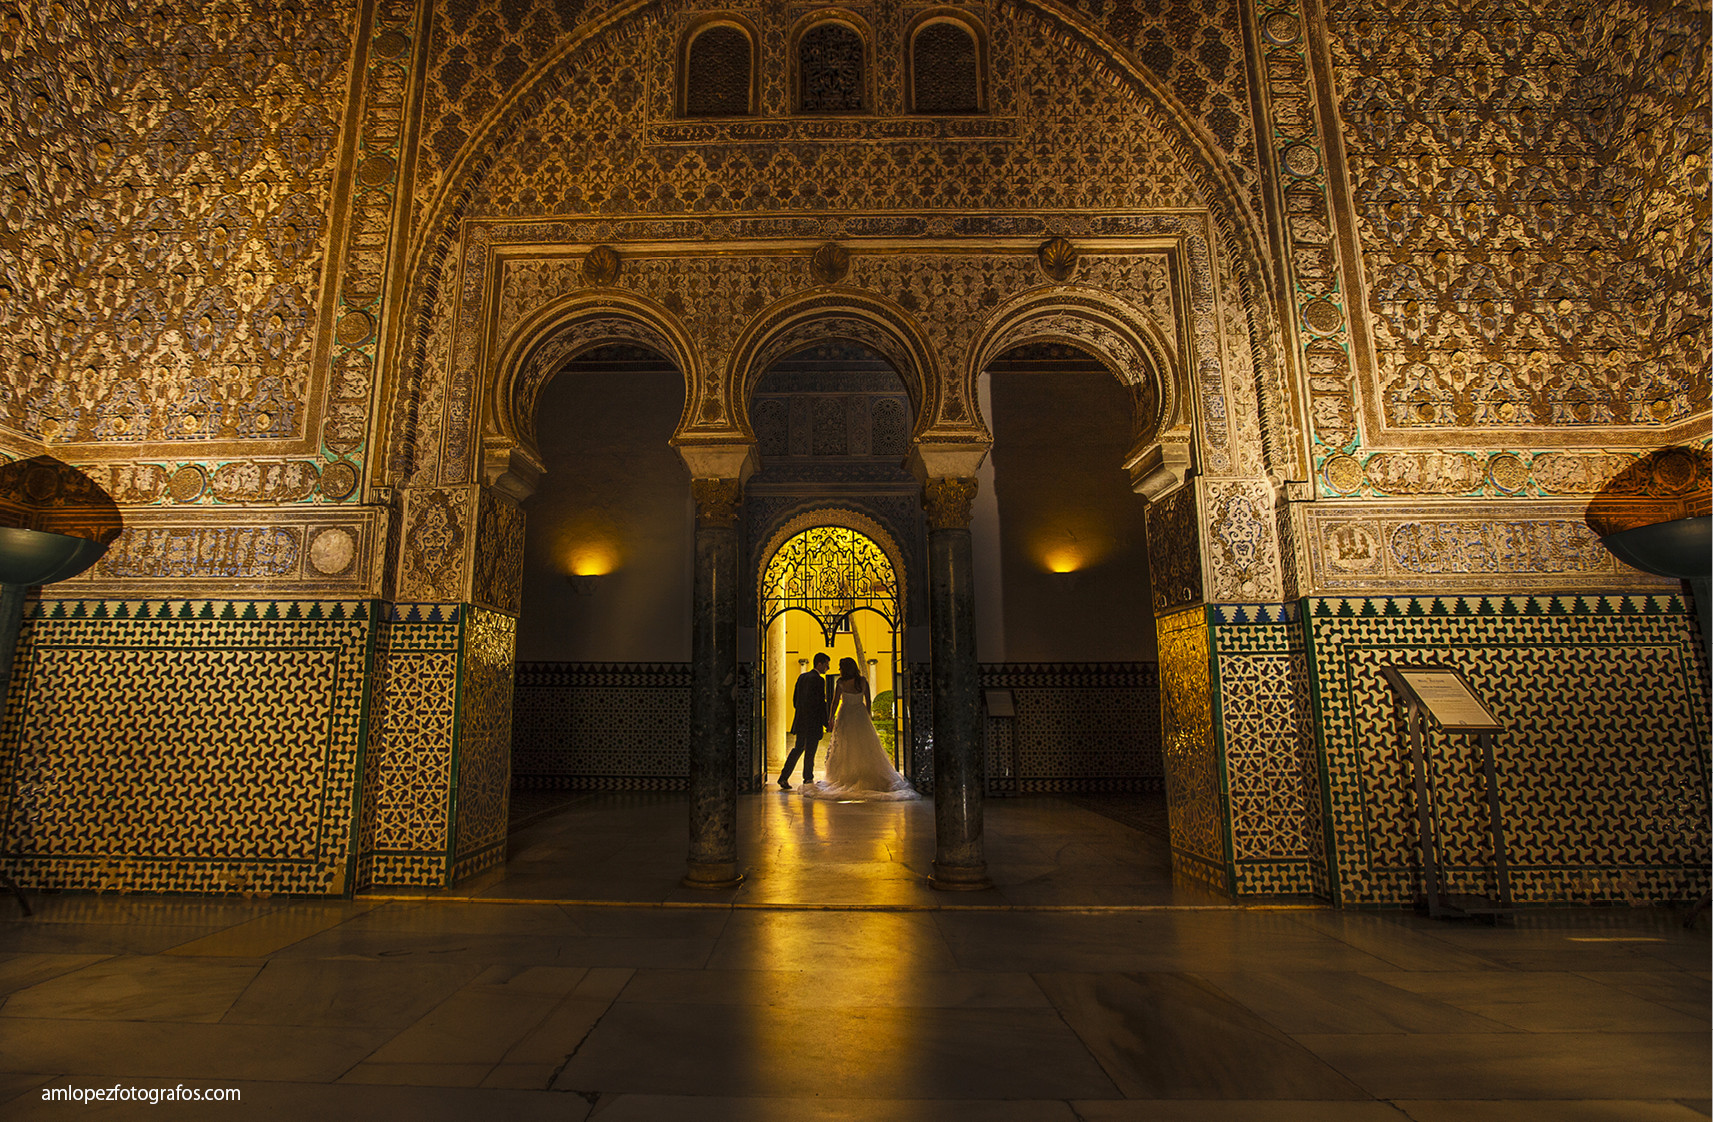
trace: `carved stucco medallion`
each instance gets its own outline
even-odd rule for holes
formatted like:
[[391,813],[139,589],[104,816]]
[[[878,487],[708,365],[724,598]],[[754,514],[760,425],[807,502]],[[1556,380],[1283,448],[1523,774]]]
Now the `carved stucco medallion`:
[[1362,466],[1356,458],[1348,455],[1340,455],[1329,458],[1323,466],[1323,476],[1328,486],[1335,491],[1342,493],[1349,493],[1354,491],[1361,485],[1364,475]]
[[353,493],[357,484],[357,472],[351,464],[342,461],[331,464],[321,474],[321,491],[324,497],[337,501],[345,499]]
[[167,482],[167,492],[176,503],[192,503],[202,496],[208,486],[208,476],[205,470],[197,465],[185,465],[176,470]]
[[617,251],[611,245],[596,245],[585,255],[582,265],[582,276],[585,283],[594,286],[607,286],[616,281],[621,271],[622,261]]
[[341,318],[335,331],[338,341],[348,346],[356,346],[367,342],[373,333],[373,320],[366,312],[354,311]]
[[1530,473],[1519,457],[1511,453],[1502,453],[1492,457],[1488,464],[1488,475],[1495,487],[1505,492],[1518,492],[1528,483]]
[[349,530],[339,527],[317,530],[311,539],[308,554],[309,565],[317,573],[324,576],[341,576],[350,569],[356,557],[356,539]]
[[811,275],[817,283],[825,285],[835,284],[847,276],[850,269],[851,256],[849,250],[837,243],[829,242],[817,247],[811,259],[810,266]]
[[1079,254],[1075,246],[1068,240],[1062,237],[1055,237],[1042,244],[1037,251],[1037,259],[1041,269],[1048,277],[1060,282],[1068,280],[1075,274],[1079,259]]

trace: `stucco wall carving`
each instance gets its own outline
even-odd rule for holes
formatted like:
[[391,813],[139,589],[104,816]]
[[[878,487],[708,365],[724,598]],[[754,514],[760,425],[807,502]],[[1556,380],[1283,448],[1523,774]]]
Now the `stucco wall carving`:
[[[530,448],[530,401],[563,361],[604,338],[648,345],[687,371],[688,412],[679,438],[725,434],[741,424],[743,389],[778,357],[829,338],[861,342],[889,359],[917,398],[930,394],[928,417],[917,430],[975,436],[983,431],[974,407],[974,378],[984,357],[1033,338],[1074,339],[1142,394],[1139,411],[1189,440],[1192,399],[1202,398],[1200,427],[1219,441],[1209,463],[1230,472],[1228,381],[1246,405],[1256,399],[1247,373],[1227,379],[1222,349],[1227,318],[1247,325],[1245,312],[1220,305],[1204,224],[1178,216],[1054,215],[971,215],[956,222],[914,215],[833,219],[845,228],[941,233],[941,237],[855,241],[847,282],[826,291],[808,276],[816,243],[758,247],[744,241],[708,241],[715,231],[759,236],[804,233],[801,219],[756,219],[730,223],[691,219],[622,222],[493,223],[475,228],[466,256],[485,252],[486,263],[465,267],[464,276],[495,277],[492,320],[483,322],[487,291],[466,282],[457,326],[435,336],[451,339],[453,382],[497,369],[492,432]],[[1004,236],[1049,222],[1107,235],[1108,246],[1084,259],[1081,276],[1126,293],[1120,297],[1087,284],[1043,288],[1031,240]],[[626,250],[627,267],[608,290],[593,293],[584,286],[576,237],[654,238],[666,233],[697,238],[698,254],[639,245]],[[455,404],[486,391],[456,387],[448,398],[438,470],[446,483],[461,477],[474,450],[471,415]],[[511,383],[504,380],[528,332],[546,332]],[[548,326],[557,302],[567,307],[565,323]],[[1121,233],[1136,239],[1132,249],[1113,241]],[[947,233],[964,233],[974,244],[944,239]],[[1147,312],[1125,298],[1133,288]],[[1260,421],[1250,416],[1245,431],[1257,432]],[[580,311],[587,302],[603,314]]]
[[[1586,503],[1541,499],[1511,514],[1490,505],[1474,512],[1465,504],[1448,503],[1376,509],[1322,500],[1308,508],[1306,538],[1321,588],[1355,590],[1436,588],[1442,590],[1604,588],[1657,587],[1662,581],[1621,564],[1605,547],[1585,519]],[[1675,504],[1661,502],[1653,517],[1641,516],[1642,524],[1675,516]]]
[[1537,3],[1491,15],[1373,0],[1339,7],[1330,17],[1330,41],[1354,192],[1354,220],[1367,279],[1376,366],[1363,403],[1371,432],[1393,442],[1490,432],[1513,446],[1581,440],[1604,428],[1616,443],[1664,443],[1654,432],[1679,430],[1708,403],[1705,221],[1707,190],[1707,29],[1704,9],[1615,4],[1591,11]]
[[1194,487],[1184,487],[1147,507],[1147,527],[1150,579],[1156,615],[1202,601],[1204,597],[1201,550],[1202,536],[1199,528],[1196,496]]
[[[996,81],[991,118],[1016,117],[1018,142],[971,148],[960,140],[918,136],[920,120],[890,120],[888,22],[896,13],[879,12],[874,54],[880,114],[873,121],[825,120],[832,145],[795,143],[764,119],[743,136],[701,137],[688,152],[661,142],[657,126],[671,123],[671,67],[681,9],[647,9],[586,44],[561,34],[559,56],[528,76],[491,74],[467,45],[482,41],[486,53],[519,39],[520,58],[540,58],[547,13],[495,12],[474,4],[434,34],[457,58],[456,66],[437,66],[429,83],[428,122],[460,100],[454,127],[433,126],[419,181],[412,314],[433,313],[408,330],[392,460],[398,479],[436,460],[440,480],[459,478],[463,470],[433,446],[469,455],[463,383],[480,359],[457,343],[445,359],[446,314],[468,321],[485,263],[470,253],[484,233],[466,226],[462,255],[447,219],[458,216],[613,214],[590,229],[536,235],[537,240],[591,244],[629,238],[684,241],[710,236],[831,237],[966,233],[967,218],[839,219],[826,213],[861,208],[908,208],[930,199],[959,208],[1024,206],[1048,183],[1056,206],[1197,207],[1218,196],[1214,226],[1232,238],[1244,206],[1227,165],[1208,163],[1170,95],[1136,70],[1068,92],[1063,74],[1096,61],[1080,48],[1045,48],[1035,12],[982,16],[992,35]],[[1208,26],[1189,55],[1157,50],[1155,59],[1182,80],[1175,95],[1242,113],[1228,95],[1242,79],[1223,29]],[[1244,274],[1249,292],[1261,283],[1254,249],[1240,266],[1217,267],[1213,251],[1191,249],[1190,266],[1200,289],[1189,301],[1212,309],[1215,276]],[[1075,120],[1098,121],[1100,131],[1138,130],[1136,138],[1107,146],[1054,145],[1048,158],[1047,138],[1076,134]],[[1008,224],[977,217],[990,234],[1041,237],[1052,233],[1038,217]],[[420,407],[449,364],[451,388],[446,423]],[[762,116],[784,111],[783,88],[763,75]],[[1192,339],[1216,341],[1220,320],[1213,314],[1189,324]],[[1197,367],[1211,383],[1224,374],[1216,347]],[[691,412],[730,425],[735,411],[703,405]],[[1125,233],[1060,222],[1066,235]],[[768,212],[819,212],[813,219],[748,218]],[[1247,123],[1221,118],[1220,137],[1235,138]],[[967,401],[953,397],[947,419],[972,415]],[[1209,427],[1223,431],[1225,409],[1208,408]],[[457,285],[466,311],[451,312],[446,298]],[[722,349],[717,338],[706,349],[714,366]],[[1154,21],[1138,12],[1131,32]],[[760,55],[775,52],[764,29]],[[1164,37],[1157,29],[1146,33],[1157,48]],[[732,217],[686,219],[699,212]]]
[[1278,601],[1283,595],[1271,488],[1264,482],[1234,481],[1210,481],[1205,487],[1205,529],[1207,553],[1212,563],[1211,599],[1217,601]]
[[86,447],[91,455],[129,457],[145,445],[168,443],[231,447],[306,437],[316,383],[312,365],[328,259],[329,221],[355,29],[354,4],[329,2],[307,12],[271,4],[207,13],[70,3],[6,5],[14,20],[5,53],[0,133],[15,139],[5,163],[8,235],[0,254],[0,424],[23,438]]

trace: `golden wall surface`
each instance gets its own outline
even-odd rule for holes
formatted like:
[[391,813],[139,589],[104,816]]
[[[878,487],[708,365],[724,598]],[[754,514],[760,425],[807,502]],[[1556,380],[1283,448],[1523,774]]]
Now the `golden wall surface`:
[[[844,10],[865,37],[866,111],[829,117],[793,111],[795,13],[741,10],[757,37],[754,115],[686,120],[676,111],[681,38],[714,9],[704,4],[461,0],[136,5],[122,0],[0,1],[0,453],[74,463],[119,505],[120,533],[91,572],[52,588],[25,633],[47,645],[65,619],[91,620],[84,653],[22,661],[8,719],[6,860],[35,882],[143,887],[440,883],[494,858],[503,829],[509,655],[521,602],[522,497],[538,472],[533,404],[564,360],[611,340],[656,348],[684,372],[687,404],[675,440],[687,450],[744,446],[753,381],[772,360],[823,338],[860,342],[891,360],[914,398],[918,442],[980,450],[989,439],[973,387],[985,361],[1022,342],[1068,342],[1105,362],[1138,402],[1131,476],[1146,496],[1165,693],[1190,699],[1207,753],[1172,812],[1182,852],[1254,861],[1252,883],[1323,891],[1336,860],[1294,826],[1270,852],[1265,792],[1305,772],[1304,737],[1328,751],[1306,688],[1309,617],[1282,609],[1310,597],[1654,593],[1670,587],[1614,561],[1599,532],[1704,511],[1708,486],[1708,35],[1705,5],[1612,3],[1597,10],[1369,0],[1328,11],[1309,0],[1130,0],[1117,4],[970,3],[952,9],[982,40],[985,111],[956,117],[909,113],[905,33],[926,5],[868,2]],[[210,720],[231,776],[248,774],[244,745],[303,718],[261,683],[238,674],[219,716],[206,716],[184,661],[194,649],[323,650],[312,604],[364,604],[357,683],[283,653],[309,694],[362,701],[321,786],[351,785],[345,833],[286,877],[268,819],[287,796],[258,786],[224,845],[145,869],[122,847],[99,868],[55,855],[47,789],[67,774],[107,791],[99,729],[151,698],[163,744],[192,745]],[[1272,604],[1264,648],[1221,647],[1203,605]],[[42,525],[72,525],[77,496],[45,477],[5,500]],[[1593,631],[1645,691],[1686,689],[1620,654],[1637,631]],[[1204,766],[1224,761],[1233,794],[1213,845]],[[159,792],[112,787],[117,821],[143,820]],[[1246,753],[1229,736],[1234,727],[1278,729],[1279,745]],[[1238,659],[1203,687],[1184,675],[1212,650]],[[1240,679],[1262,691],[1225,714],[1219,690]],[[1703,752],[1706,730],[1684,725],[1677,751]],[[119,676],[112,692],[79,685],[93,673]],[[159,620],[215,619],[203,634]],[[159,791],[180,791],[163,755]]]

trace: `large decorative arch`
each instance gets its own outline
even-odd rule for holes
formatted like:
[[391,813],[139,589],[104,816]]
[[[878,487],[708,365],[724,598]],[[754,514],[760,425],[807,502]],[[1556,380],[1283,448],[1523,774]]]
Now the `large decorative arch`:
[[541,308],[527,318],[497,350],[482,430],[483,481],[520,498],[528,496],[542,470],[534,421],[539,397],[547,382],[577,356],[606,343],[630,342],[651,348],[678,368],[685,383],[685,407],[678,426],[680,432],[688,425],[692,403],[699,398],[704,377],[698,353],[682,323],[670,311],[649,300],[624,292],[598,290],[581,292]]
[[923,327],[898,304],[873,292],[844,288],[816,289],[789,296],[756,314],[746,325],[733,348],[727,367],[726,390],[737,399],[725,401],[726,416],[737,419],[746,439],[754,439],[747,415],[756,384],[771,365],[799,350],[827,340],[854,342],[868,347],[885,358],[902,380],[915,413],[918,434],[929,424],[939,381],[938,365]]
[[1026,293],[996,310],[982,329],[961,373],[969,401],[980,400],[974,389],[981,372],[1004,351],[1029,342],[1065,343],[1096,359],[1131,390],[1136,404],[1134,442],[1124,461],[1141,493],[1159,499],[1183,482],[1194,437],[1193,399],[1185,361],[1166,332],[1145,312],[1108,293],[1083,286],[1066,285]]
[[[421,394],[436,299],[443,284],[469,203],[501,150],[553,98],[577,80],[576,58],[592,41],[658,6],[658,0],[630,0],[618,3],[565,37],[476,124],[425,208],[424,220],[405,254],[405,311],[391,337],[393,361],[387,363],[388,461],[394,474],[408,473],[416,444],[416,401]],[[1015,0],[1015,6],[1039,20],[1062,42],[1114,74],[1137,95],[1138,111],[1184,168],[1208,210],[1234,268],[1245,306],[1255,362],[1273,368],[1288,360],[1279,343],[1284,337],[1275,305],[1281,299],[1261,219],[1252,209],[1237,173],[1206,126],[1185,109],[1162,78],[1144,67],[1123,47],[1077,13],[1045,0]],[[1290,421],[1280,410],[1263,408],[1261,422],[1269,446],[1284,448],[1293,442],[1283,431]],[[739,426],[748,427],[742,411],[727,411]],[[935,413],[924,400],[917,416],[928,417]]]

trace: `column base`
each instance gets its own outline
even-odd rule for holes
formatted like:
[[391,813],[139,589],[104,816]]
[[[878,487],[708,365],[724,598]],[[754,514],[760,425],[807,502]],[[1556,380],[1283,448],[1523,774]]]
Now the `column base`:
[[685,887],[708,890],[717,890],[738,887],[744,880],[744,875],[738,868],[735,862],[709,863],[689,862],[687,874],[681,879],[681,885]]
[[994,886],[985,871],[985,866],[946,866],[936,862],[933,875],[929,879],[930,887],[943,891],[976,891],[990,889]]

